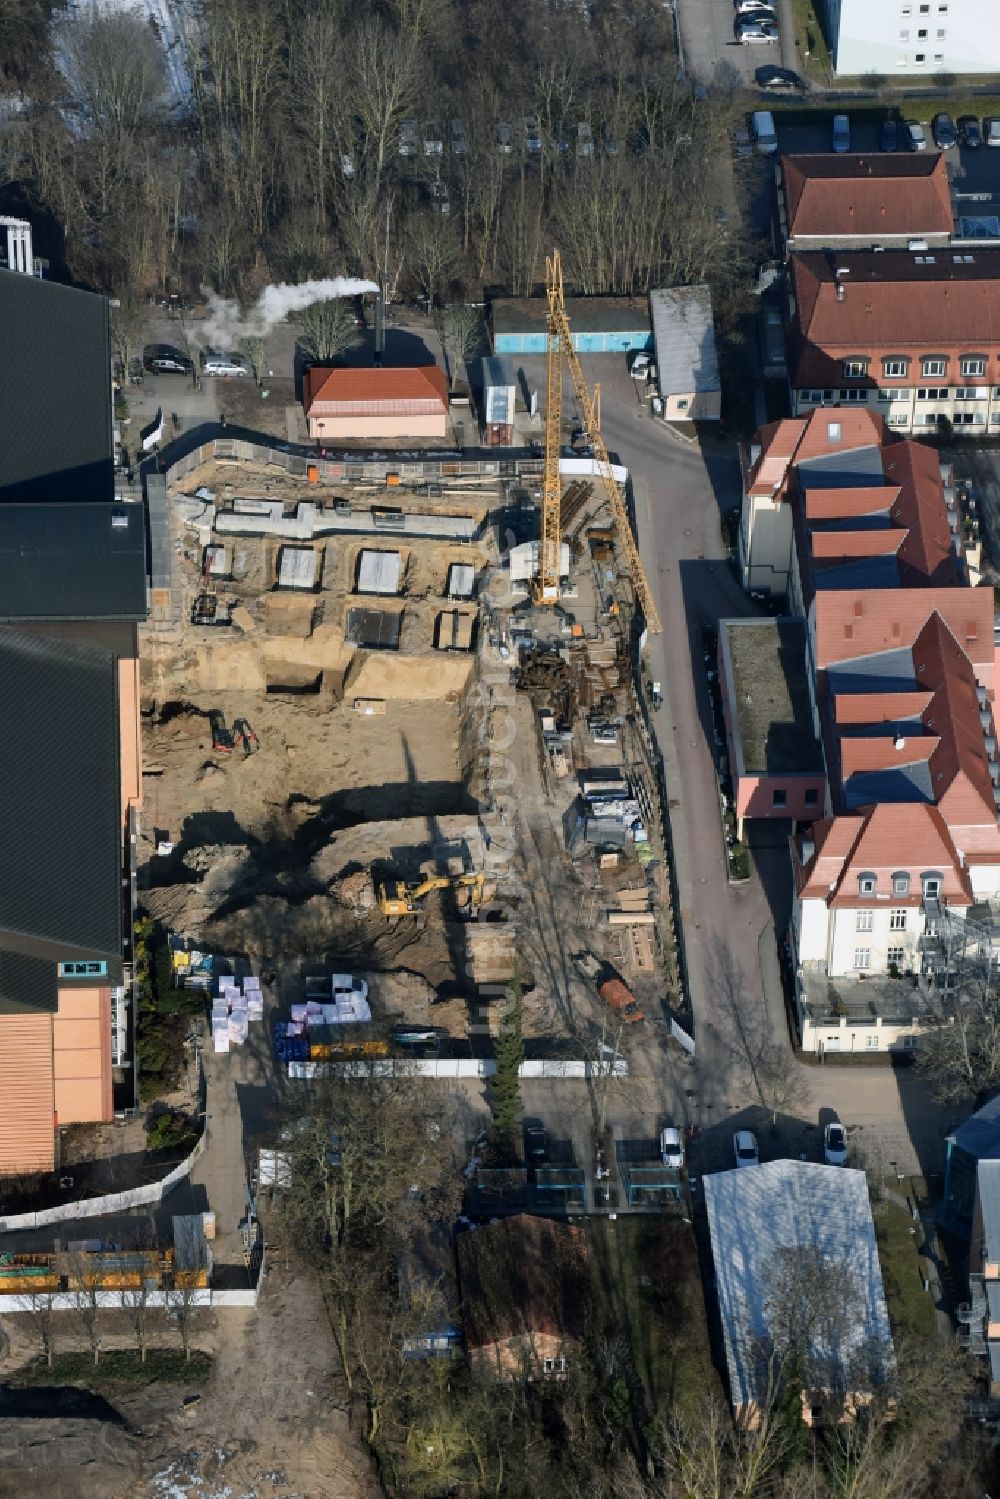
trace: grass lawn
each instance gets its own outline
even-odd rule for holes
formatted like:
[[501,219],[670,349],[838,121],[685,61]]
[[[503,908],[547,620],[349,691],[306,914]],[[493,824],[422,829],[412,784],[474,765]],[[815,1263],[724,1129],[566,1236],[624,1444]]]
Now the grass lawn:
[[795,39],[798,53],[798,62],[802,70],[815,82],[828,85],[831,74],[831,61],[823,29],[817,18],[815,0],[792,0]]
[[42,1357],[4,1376],[4,1382],[12,1388],[74,1384],[96,1392],[124,1386],[139,1387],[157,1382],[190,1385],[204,1384],[211,1370],[213,1361],[209,1354],[196,1350],[192,1351],[190,1360],[186,1362],[182,1350],[149,1349],[145,1363],[141,1362],[138,1350],[110,1350],[102,1354],[96,1368],[90,1351],[56,1353],[51,1368]]
[[678,1414],[697,1411],[713,1394],[722,1400],[721,1382],[712,1361],[695,1240],[691,1226],[670,1217],[629,1215],[612,1220],[593,1218],[587,1221],[595,1329],[600,1338],[625,1338],[630,1346],[635,1370],[642,1383],[650,1417],[672,1407]]
[[[932,1336],[935,1329],[935,1311],[932,1297],[922,1289],[921,1272],[924,1267],[917,1250],[922,1232],[919,1225],[914,1225],[909,1212],[898,1204],[887,1199],[876,1210],[874,1221],[890,1320],[894,1333],[911,1332],[924,1337]],[[910,1227],[917,1227],[917,1233],[911,1236]]]

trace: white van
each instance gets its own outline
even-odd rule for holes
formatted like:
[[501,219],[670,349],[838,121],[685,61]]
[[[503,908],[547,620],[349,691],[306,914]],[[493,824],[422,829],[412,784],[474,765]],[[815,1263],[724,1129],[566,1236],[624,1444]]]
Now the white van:
[[752,116],[751,129],[758,151],[762,154],[770,155],[777,152],[777,139],[775,125],[772,113],[766,110],[754,111]]

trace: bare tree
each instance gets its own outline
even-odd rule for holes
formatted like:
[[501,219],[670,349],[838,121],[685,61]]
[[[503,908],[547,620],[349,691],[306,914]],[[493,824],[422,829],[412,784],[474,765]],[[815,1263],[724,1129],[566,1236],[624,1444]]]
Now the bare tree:
[[921,1033],[916,1065],[928,1076],[935,1094],[945,1102],[960,1102],[986,1094],[1000,1084],[1000,987],[993,977],[990,965],[970,965],[963,981],[946,1003],[946,1013],[940,1021],[926,1026]]
[[482,318],[478,309],[468,304],[456,303],[445,308],[440,320],[440,334],[446,365],[453,383],[479,345],[482,334]]
[[457,230],[450,217],[432,213],[421,212],[411,216],[407,224],[407,239],[410,261],[430,313],[450,284],[459,266],[461,253]]
[[183,1283],[174,1285],[166,1294],[166,1305],[168,1313],[175,1320],[185,1357],[185,1362],[190,1361],[192,1349],[191,1338],[195,1314],[200,1309],[202,1293],[197,1287]]
[[152,1312],[149,1299],[149,1288],[144,1278],[138,1287],[122,1292],[123,1306],[129,1317],[136,1343],[140,1353],[140,1360],[144,1365],[147,1357],[150,1323]]
[[239,349],[247,359],[251,366],[257,385],[261,385],[268,368],[265,336],[261,334],[249,334],[242,337],[239,341]]
[[54,1309],[54,1292],[32,1292],[27,1298],[26,1313],[47,1364],[51,1368],[53,1364],[55,1351],[55,1319],[57,1314]]
[[131,295],[126,294],[112,304],[110,321],[112,343],[116,357],[121,366],[123,380],[128,380],[132,356],[141,345],[148,320],[146,308]]
[[68,1267],[68,1282],[73,1295],[74,1311],[91,1347],[95,1368],[99,1363],[101,1348],[101,1301],[100,1272],[85,1252],[77,1252],[70,1256]]
[[313,303],[304,309],[299,317],[301,330],[298,340],[300,346],[309,358],[321,362],[337,358],[358,345],[362,339],[349,303],[339,299]]

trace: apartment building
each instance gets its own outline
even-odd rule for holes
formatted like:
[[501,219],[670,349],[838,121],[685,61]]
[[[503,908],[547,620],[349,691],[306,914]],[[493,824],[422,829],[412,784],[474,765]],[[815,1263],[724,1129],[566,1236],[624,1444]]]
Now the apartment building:
[[881,74],[888,78],[945,72],[959,74],[1000,72],[1000,37],[994,0],[874,0],[824,0],[825,26],[835,72],[839,75]]
[[0,1176],[54,1169],[59,1126],[111,1119],[117,1095],[129,1104],[128,1067],[133,1041],[130,976],[134,870],[132,856],[141,791],[137,625],[146,613],[146,536],[142,503],[114,496],[108,309],[105,298],[0,270],[0,320],[5,338],[0,387],[5,439],[0,451],[0,767],[5,794],[0,830]]
[[740,545],[744,583],[785,597],[791,614],[804,620],[804,676],[810,695],[814,734],[822,742],[829,786],[809,828],[792,841],[795,898],[788,942],[795,967],[802,1045],[816,1051],[907,1049],[918,1043],[920,1024],[941,1012],[938,986],[926,973],[939,926],[987,911],[1000,894],[1000,767],[991,707],[994,687],[993,591],[969,586],[957,519],[934,451],[895,436],[873,410],[819,410],[763,428],[747,453]]
[[802,415],[820,406],[860,406],[878,412],[896,432],[937,432],[943,419],[966,435],[1000,434],[1000,249],[952,247],[945,249],[795,253],[789,258],[786,308],[789,379],[793,414]]

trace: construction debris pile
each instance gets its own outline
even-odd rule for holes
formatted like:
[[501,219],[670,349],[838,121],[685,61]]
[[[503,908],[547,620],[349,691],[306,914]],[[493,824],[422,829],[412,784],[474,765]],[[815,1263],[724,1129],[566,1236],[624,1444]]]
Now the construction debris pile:
[[291,1004],[289,1021],[275,1023],[271,1033],[277,1059],[285,1062],[327,1059],[339,1043],[333,1039],[337,1032],[332,1028],[369,1023],[373,1018],[368,998],[369,988],[365,980],[341,973],[328,977],[309,977],[306,981],[306,1001]]

